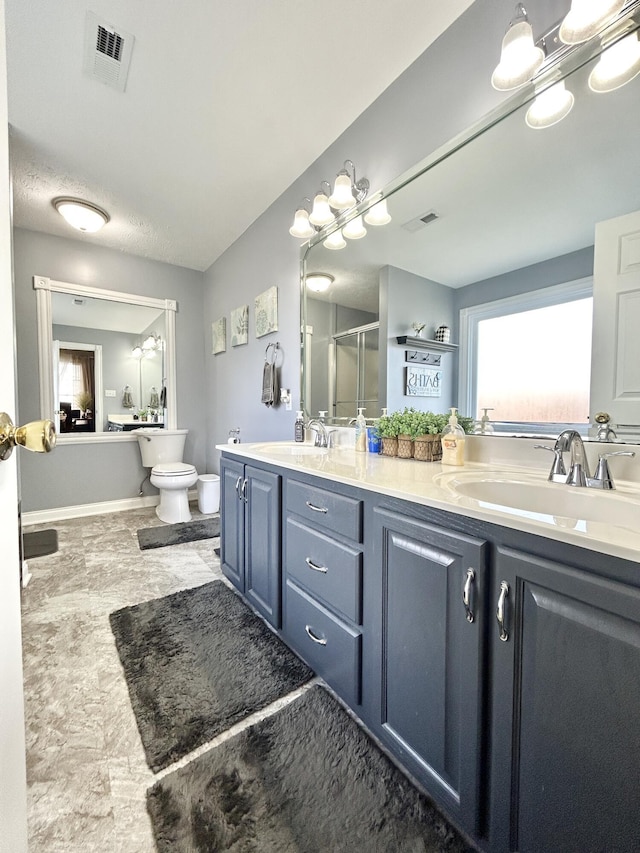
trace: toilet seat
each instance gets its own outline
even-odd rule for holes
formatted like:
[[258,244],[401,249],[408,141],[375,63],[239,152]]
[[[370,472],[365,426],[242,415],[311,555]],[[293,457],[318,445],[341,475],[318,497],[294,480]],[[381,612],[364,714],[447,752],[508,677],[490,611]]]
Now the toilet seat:
[[195,466],[184,463],[160,463],[153,467],[151,472],[153,476],[166,477],[188,477],[197,473]]

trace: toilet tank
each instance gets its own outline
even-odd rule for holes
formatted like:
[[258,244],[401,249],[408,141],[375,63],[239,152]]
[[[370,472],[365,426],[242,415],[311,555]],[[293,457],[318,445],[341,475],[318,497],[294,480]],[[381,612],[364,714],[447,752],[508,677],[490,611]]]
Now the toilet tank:
[[143,428],[134,431],[140,448],[143,466],[149,468],[162,463],[178,463],[183,461],[184,447],[188,430],[184,429]]

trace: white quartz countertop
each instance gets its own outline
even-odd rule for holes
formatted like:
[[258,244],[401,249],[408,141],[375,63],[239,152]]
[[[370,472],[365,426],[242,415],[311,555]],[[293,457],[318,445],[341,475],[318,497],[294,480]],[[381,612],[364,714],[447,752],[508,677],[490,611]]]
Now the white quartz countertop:
[[[461,467],[394,458],[368,453],[356,452],[352,445],[321,450],[306,443],[297,445],[293,442],[263,442],[231,445],[218,445],[216,449],[252,460],[264,462],[438,509],[579,546],[640,563],[640,486],[633,482],[617,480],[617,490],[578,489],[566,485],[548,482],[546,470],[498,462],[467,462]],[[497,494],[509,494],[508,501],[499,502],[491,497],[491,490],[497,484]],[[480,499],[473,489],[481,493],[486,488],[490,498]]]

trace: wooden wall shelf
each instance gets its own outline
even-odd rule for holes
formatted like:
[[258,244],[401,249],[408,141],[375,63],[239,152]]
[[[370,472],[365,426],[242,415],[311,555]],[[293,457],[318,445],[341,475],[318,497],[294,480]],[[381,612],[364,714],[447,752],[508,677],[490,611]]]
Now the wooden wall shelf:
[[440,351],[449,352],[454,351],[458,348],[458,344],[448,343],[425,339],[413,336],[397,336],[396,339],[398,344],[434,351]]

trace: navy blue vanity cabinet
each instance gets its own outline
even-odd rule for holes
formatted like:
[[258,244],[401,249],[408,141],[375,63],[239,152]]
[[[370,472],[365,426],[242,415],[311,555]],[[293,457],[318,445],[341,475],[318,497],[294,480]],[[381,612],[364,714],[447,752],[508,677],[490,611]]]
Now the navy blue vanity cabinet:
[[[491,664],[491,781],[490,848],[492,853],[553,851],[591,853],[623,853],[640,850],[640,736],[637,728],[640,711],[640,588],[560,563],[505,547],[497,547],[492,587]],[[613,562],[604,555],[595,556],[602,568]]]
[[368,511],[364,522],[368,525],[365,578],[364,719],[368,726],[456,822],[472,836],[480,835],[481,809],[483,665],[483,639],[486,625],[485,594],[487,549],[485,541],[420,518],[420,507],[397,503],[390,506],[379,504]]
[[363,533],[363,499],[353,490],[343,486],[335,490],[330,482],[296,476],[286,477],[285,493],[286,519],[283,599],[284,603],[283,634],[286,641],[348,704],[357,709],[361,700]]
[[272,471],[223,457],[221,464],[221,567],[224,574],[246,598],[250,604],[276,628],[280,628],[281,618],[281,476]]

